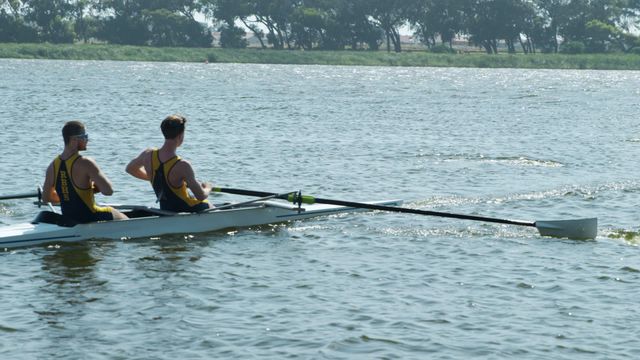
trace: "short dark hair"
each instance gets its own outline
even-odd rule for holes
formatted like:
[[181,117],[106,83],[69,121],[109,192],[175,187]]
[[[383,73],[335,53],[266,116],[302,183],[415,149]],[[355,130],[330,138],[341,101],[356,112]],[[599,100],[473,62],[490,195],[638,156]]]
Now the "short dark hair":
[[64,124],[62,129],[62,133],[65,145],[68,144],[72,136],[81,135],[85,134],[85,126],[82,122],[78,121],[70,121]]
[[175,114],[166,117],[161,124],[161,129],[165,139],[174,139],[185,131],[185,124],[187,120],[184,116]]

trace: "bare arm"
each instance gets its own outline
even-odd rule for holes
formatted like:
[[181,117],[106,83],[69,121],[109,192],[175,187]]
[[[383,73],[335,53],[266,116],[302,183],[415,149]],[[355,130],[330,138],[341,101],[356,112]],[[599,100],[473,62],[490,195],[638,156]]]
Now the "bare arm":
[[145,168],[145,164],[149,162],[148,158],[150,150],[148,149],[140,154],[135,158],[129,162],[129,163],[126,167],[126,172],[135,177],[139,179],[149,181],[151,180],[150,175]]
[[42,199],[43,202],[59,203],[60,199],[54,187],[54,167],[52,162],[46,170],[45,182],[43,186]]
[[111,196],[113,192],[112,184],[100,169],[95,162],[95,161],[89,158],[85,158],[86,162],[87,169],[88,174],[91,184],[95,183],[95,187],[104,195]]
[[184,176],[183,178],[186,184],[189,189],[198,200],[202,201],[208,198],[211,191],[211,185],[207,183],[201,183],[196,180],[194,172],[189,162],[182,160],[180,163],[180,173]]

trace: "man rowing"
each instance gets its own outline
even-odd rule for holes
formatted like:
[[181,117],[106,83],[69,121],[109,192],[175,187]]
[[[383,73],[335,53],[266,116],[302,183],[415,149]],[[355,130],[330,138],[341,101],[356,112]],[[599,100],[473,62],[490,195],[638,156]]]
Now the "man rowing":
[[[161,209],[177,212],[199,212],[213,207],[207,200],[212,188],[210,184],[197,182],[192,165],[187,161],[182,159],[176,154],[177,148],[181,146],[184,140],[186,118],[179,115],[170,115],[161,122],[161,130],[165,139],[161,149],[150,148],[145,150],[127,165],[126,171],[134,177],[151,182]],[[191,191],[193,196],[188,193],[187,189]]]
[[86,150],[89,139],[84,124],[78,121],[69,121],[63,126],[62,133],[65,146],[63,151],[47,168],[43,190],[42,198],[44,202],[60,203],[62,214],[79,223],[120,219],[127,219],[127,216],[117,210],[110,207],[101,207],[96,205],[94,193],[99,192],[108,196],[113,194],[112,184],[102,172],[95,161],[90,158],[81,156],[78,152]]

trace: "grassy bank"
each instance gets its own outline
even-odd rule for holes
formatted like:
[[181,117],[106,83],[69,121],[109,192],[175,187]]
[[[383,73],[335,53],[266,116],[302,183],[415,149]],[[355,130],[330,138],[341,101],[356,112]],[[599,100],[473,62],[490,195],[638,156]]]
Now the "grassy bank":
[[640,55],[626,54],[603,54],[575,55],[553,54],[519,54],[511,55],[507,54],[489,55],[481,53],[463,54],[440,54],[421,52],[388,53],[384,51],[371,52],[365,51],[298,51],[249,49],[191,48],[163,48],[111,45],[80,44],[72,45],[32,44],[21,44],[1,43],[0,48],[0,58],[41,59],[98,60],[140,61],[197,62],[295,64],[352,65],[377,66],[421,66],[446,67],[515,68],[584,69],[621,70],[640,70]]

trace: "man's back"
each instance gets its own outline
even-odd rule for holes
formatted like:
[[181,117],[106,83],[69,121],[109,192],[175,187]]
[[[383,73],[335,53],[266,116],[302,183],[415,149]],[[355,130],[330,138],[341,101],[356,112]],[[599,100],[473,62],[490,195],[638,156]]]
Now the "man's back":
[[[179,115],[170,115],[162,121],[161,128],[165,141],[160,149],[146,149],[135,158],[130,161],[126,168],[126,172],[137,178],[151,182],[157,197],[164,209],[175,211],[200,211],[212,207],[206,200],[211,190],[211,185],[207,183],[201,183],[197,181],[192,167],[189,162],[178,157],[176,151],[183,144],[186,119]],[[191,191],[193,196],[188,195],[187,189]]]

